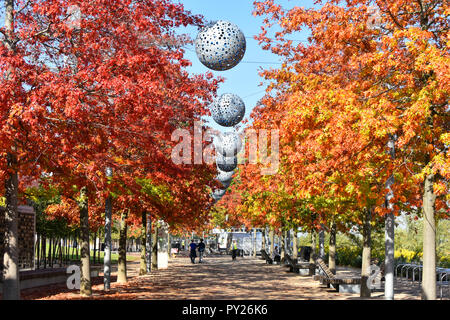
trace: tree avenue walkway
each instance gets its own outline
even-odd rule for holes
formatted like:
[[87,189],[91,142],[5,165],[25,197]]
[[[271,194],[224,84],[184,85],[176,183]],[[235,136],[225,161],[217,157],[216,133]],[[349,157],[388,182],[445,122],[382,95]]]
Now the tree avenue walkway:
[[[239,258],[233,263],[230,256],[207,256],[202,264],[192,264],[188,257],[181,256],[170,259],[169,269],[155,270],[149,275],[137,277],[138,263],[134,262],[128,264],[130,277],[127,284],[112,283],[110,292],[103,292],[103,277],[93,279],[93,295],[90,299],[155,299],[174,300],[195,299],[222,300],[229,299],[250,300],[254,299],[267,300],[339,300],[360,299],[359,294],[339,293],[320,284],[311,277],[303,277],[287,271],[290,269],[277,265],[266,265],[263,260],[252,258]],[[73,290],[68,290],[65,285],[22,290],[22,299],[80,299],[78,292]],[[420,289],[417,285],[411,286],[399,283],[397,287],[395,299],[420,299]],[[337,275],[348,276],[354,276],[359,274],[359,269],[343,268],[338,268]],[[383,299],[383,292],[374,292],[371,299]],[[112,281],[116,280],[113,273]]]

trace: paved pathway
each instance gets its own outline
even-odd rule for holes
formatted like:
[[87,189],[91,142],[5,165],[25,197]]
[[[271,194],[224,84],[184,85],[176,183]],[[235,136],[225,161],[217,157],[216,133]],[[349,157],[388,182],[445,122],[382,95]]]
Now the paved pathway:
[[[308,300],[351,299],[360,299],[359,294],[349,294],[339,293],[321,285],[310,277],[305,277],[289,272],[287,268],[276,265],[266,265],[263,260],[251,258],[239,258],[233,263],[230,256],[208,256],[203,264],[191,264],[189,258],[180,256],[176,258],[170,259],[169,268],[164,270],[158,270],[149,275],[137,277],[138,262],[129,263],[129,269],[130,281],[125,285],[112,283],[112,290],[107,293],[103,292],[102,278],[96,278],[93,282],[93,299],[174,299],[178,300],[187,299],[209,299],[213,300],[232,299],[250,300],[255,299],[293,300],[304,299]],[[23,299],[81,299],[77,292],[66,289],[64,285],[26,290],[22,293]],[[413,286],[397,283],[396,299],[420,299],[418,284]],[[348,268],[338,268],[337,275],[350,276],[357,275],[360,270]],[[383,299],[383,292],[374,292],[372,299]]]

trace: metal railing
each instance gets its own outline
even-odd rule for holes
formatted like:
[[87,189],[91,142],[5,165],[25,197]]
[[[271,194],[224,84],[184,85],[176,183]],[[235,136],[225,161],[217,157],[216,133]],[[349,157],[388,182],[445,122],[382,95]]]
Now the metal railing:
[[[423,265],[412,263],[402,263],[396,265],[395,270],[395,278],[400,281],[404,281],[409,282],[410,280],[413,285],[416,281],[419,286],[422,282]],[[447,288],[448,293],[450,297],[450,269],[442,268],[437,267],[436,270],[436,284],[439,289],[440,298],[441,300],[444,294],[444,289]]]
[[[440,268],[436,268],[437,276],[438,276],[437,287],[438,285],[441,301],[443,296],[444,287],[447,287],[447,290],[450,298],[450,269]],[[445,278],[445,282],[444,280]]]

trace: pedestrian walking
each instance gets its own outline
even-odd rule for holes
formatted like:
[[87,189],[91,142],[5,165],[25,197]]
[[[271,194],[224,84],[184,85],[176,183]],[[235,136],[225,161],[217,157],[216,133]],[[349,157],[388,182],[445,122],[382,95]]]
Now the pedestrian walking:
[[199,263],[202,263],[203,259],[203,257],[205,250],[205,242],[204,244],[203,239],[200,239],[200,243],[197,246],[199,253]]
[[196,253],[197,244],[195,243],[193,239],[191,240],[190,249],[190,256],[191,262],[194,264],[195,263]]
[[238,249],[236,240],[233,240],[232,247],[232,259],[233,261],[236,260],[237,253],[237,249]]

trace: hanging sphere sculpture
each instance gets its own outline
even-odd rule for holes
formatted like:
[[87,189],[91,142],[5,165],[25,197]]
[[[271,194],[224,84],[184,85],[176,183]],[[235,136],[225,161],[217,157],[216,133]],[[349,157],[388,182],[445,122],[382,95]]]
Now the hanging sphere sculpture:
[[213,193],[212,192],[211,196],[215,201],[215,202],[219,201],[222,197],[223,196],[219,196]]
[[219,136],[218,135],[218,139],[216,147],[216,151],[226,157],[236,156],[241,149],[242,147],[242,143],[241,139],[238,134],[237,134],[233,132],[228,132]]
[[199,33],[194,43],[195,45],[196,53],[201,63],[212,70],[221,71],[229,70],[238,64],[242,59],[245,53],[246,47],[246,42],[245,37],[241,30],[234,24],[223,20],[219,20],[206,25]]
[[233,173],[234,175],[234,171],[226,172],[219,169],[218,170],[218,174],[216,178],[219,181],[226,181],[232,179]]
[[229,180],[220,181],[219,179],[219,181],[225,190],[226,189],[230,186],[230,185],[232,181],[231,177]]
[[211,111],[213,119],[221,126],[230,127],[237,125],[243,118],[245,114],[245,105],[242,99],[238,96],[234,94],[230,93],[225,93],[213,102],[211,106]]
[[237,166],[237,157],[225,157],[220,154],[217,154],[216,157],[216,162],[219,169],[223,171],[228,172],[233,171]]
[[214,200],[222,198],[225,194],[226,193],[226,189],[218,189],[214,191],[213,190],[212,196]]

